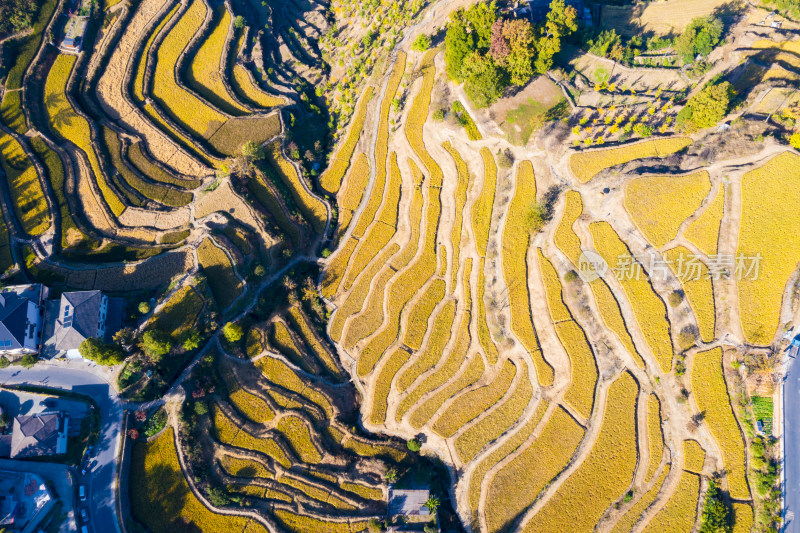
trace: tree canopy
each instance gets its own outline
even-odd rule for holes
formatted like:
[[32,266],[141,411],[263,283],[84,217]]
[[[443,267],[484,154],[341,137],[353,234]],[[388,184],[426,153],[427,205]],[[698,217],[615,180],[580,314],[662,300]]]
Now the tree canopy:
[[117,344],[106,343],[99,339],[92,337],[86,339],[79,345],[79,354],[86,359],[93,361],[101,365],[110,366],[121,363],[125,357],[123,350]]
[[564,0],[552,0],[546,20],[535,26],[523,19],[505,19],[499,16],[494,2],[479,2],[466,10],[460,9],[452,14],[445,39],[445,60],[448,76],[460,83],[464,82],[465,91],[478,107],[488,106],[498,99],[509,84],[523,86],[536,74],[542,74],[551,68],[554,55],[561,51],[561,39],[577,29],[577,13],[574,8],[565,4]]
[[160,361],[172,348],[172,342],[168,335],[162,331],[158,330],[148,330],[143,334],[140,342],[142,350],[148,358],[155,362]]
[[706,493],[702,515],[700,533],[730,533],[732,530],[730,508],[722,498],[722,494],[716,481],[710,480],[708,489]]
[[682,58],[685,63],[692,63],[697,55],[706,56],[720,43],[723,30],[723,24],[721,20],[712,16],[695,18],[674,41],[674,47],[676,51]]
[[677,120],[681,127],[688,130],[707,128],[715,125],[727,115],[734,92],[730,82],[724,82],[716,84],[709,83],[699,92],[689,99],[686,105],[678,115]]

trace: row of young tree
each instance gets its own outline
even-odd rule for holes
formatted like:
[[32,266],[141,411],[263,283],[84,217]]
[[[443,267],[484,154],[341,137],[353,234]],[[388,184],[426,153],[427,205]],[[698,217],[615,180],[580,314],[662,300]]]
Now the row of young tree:
[[561,49],[562,39],[577,29],[577,12],[573,7],[565,5],[564,0],[553,0],[545,20],[535,25],[524,19],[499,17],[495,2],[480,2],[465,10],[461,8],[452,14],[445,38],[445,60],[447,73],[450,78],[464,84],[464,90],[476,106],[485,107],[496,101],[510,85],[524,86],[535,74],[544,74],[552,66],[553,58]]

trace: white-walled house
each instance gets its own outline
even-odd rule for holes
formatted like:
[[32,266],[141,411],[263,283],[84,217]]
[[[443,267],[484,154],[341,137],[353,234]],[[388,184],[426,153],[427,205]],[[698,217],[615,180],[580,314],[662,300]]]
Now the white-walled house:
[[26,354],[37,354],[41,348],[41,336],[43,320],[43,304],[48,292],[47,288],[39,284],[9,286],[0,289],[0,355],[12,360],[16,360]]
[[59,300],[52,300],[48,302],[46,323],[44,356],[65,356],[70,359],[80,357],[79,348],[83,341],[91,337],[98,338],[110,343],[114,334],[121,328],[123,320],[124,301],[120,298],[108,297],[98,290],[85,291],[64,292]]

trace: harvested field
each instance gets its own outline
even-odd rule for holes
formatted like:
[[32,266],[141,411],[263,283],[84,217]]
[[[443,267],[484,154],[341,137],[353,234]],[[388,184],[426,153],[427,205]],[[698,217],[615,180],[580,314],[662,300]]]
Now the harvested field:
[[242,292],[242,285],[234,272],[232,263],[226,253],[209,238],[205,238],[197,249],[198,261],[206,275],[212,292],[220,309],[227,309]]

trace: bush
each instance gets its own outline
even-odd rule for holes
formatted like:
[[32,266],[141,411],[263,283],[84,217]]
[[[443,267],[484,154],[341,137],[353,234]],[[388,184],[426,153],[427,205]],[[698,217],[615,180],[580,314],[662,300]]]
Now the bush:
[[433,119],[437,121],[443,121],[445,117],[445,110],[443,109],[437,109],[433,114]]
[[677,307],[683,300],[684,296],[681,291],[673,291],[668,298],[669,303],[671,307]]
[[150,416],[142,426],[142,431],[146,438],[152,437],[162,430],[167,425],[167,415],[166,410],[162,407],[157,410],[153,413]]
[[242,339],[243,334],[243,330],[241,325],[229,322],[224,325],[222,332],[225,338],[229,343],[235,343]]
[[28,369],[35,365],[37,360],[35,356],[31,354],[26,354],[20,359],[19,364],[25,368]]
[[689,99],[686,105],[677,115],[678,126],[687,131],[711,127],[715,125],[727,115],[734,92],[730,82],[725,82],[714,84],[709,82],[702,90]]
[[414,438],[407,440],[407,448],[411,451],[416,453],[420,451],[421,449],[421,444],[419,440],[415,438]]
[[146,356],[152,361],[157,363],[162,359],[164,355],[168,354],[172,348],[172,342],[169,336],[161,330],[153,329],[145,332],[141,337],[140,345]]
[[151,309],[149,302],[144,301],[139,303],[138,307],[138,311],[143,315],[150,313]]
[[705,57],[719,44],[722,35],[723,27],[722,21],[714,16],[696,18],[685,28],[683,33],[674,40],[674,46],[676,51],[682,58],[685,63],[692,63],[697,55]]
[[638,123],[633,126],[633,132],[641,137],[650,137],[653,133],[653,128],[646,124],[642,123]]
[[125,357],[123,350],[117,345],[103,342],[102,340],[91,337],[86,339],[79,345],[79,354],[86,359],[93,361],[101,365],[110,366],[121,363]]
[[425,34],[420,34],[415,40],[412,45],[412,50],[419,52],[423,52],[429,49],[431,45],[431,40],[429,36]]

